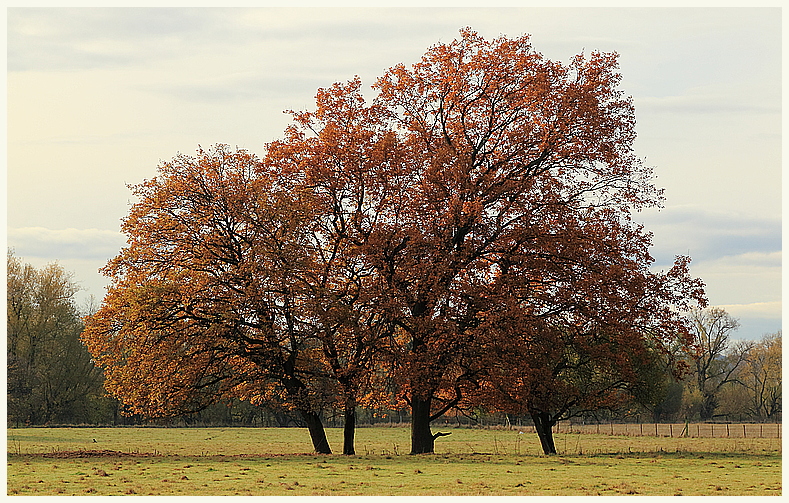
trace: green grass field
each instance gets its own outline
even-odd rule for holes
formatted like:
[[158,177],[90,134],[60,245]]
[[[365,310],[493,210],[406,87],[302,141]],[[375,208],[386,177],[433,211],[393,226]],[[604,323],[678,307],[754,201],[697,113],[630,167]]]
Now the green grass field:
[[[305,429],[249,428],[42,428],[7,429],[7,492],[11,495],[456,495],[781,495],[781,439],[631,437],[590,434],[557,434],[558,456],[542,456],[536,436],[511,430],[445,429],[453,434],[437,440],[435,455],[409,456],[409,432],[406,428],[358,428],[355,456],[314,455]],[[341,429],[326,430],[333,450],[341,452]]]

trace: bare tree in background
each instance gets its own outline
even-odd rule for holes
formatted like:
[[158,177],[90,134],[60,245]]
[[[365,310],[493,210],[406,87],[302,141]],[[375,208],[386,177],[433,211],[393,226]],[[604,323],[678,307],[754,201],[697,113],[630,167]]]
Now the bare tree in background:
[[782,393],[782,331],[766,335],[751,347],[740,379],[742,383],[749,392],[750,402],[750,413],[760,420],[773,420],[780,417],[782,405],[781,401]]
[[740,323],[723,309],[718,307],[711,307],[694,311],[691,316],[692,322],[692,329],[696,337],[698,348],[695,360],[695,373],[697,385],[701,396],[700,416],[702,420],[712,419],[719,404],[719,393],[726,384],[738,382],[739,371],[744,367],[749,350],[752,344],[747,342],[731,343],[731,334],[739,328]]

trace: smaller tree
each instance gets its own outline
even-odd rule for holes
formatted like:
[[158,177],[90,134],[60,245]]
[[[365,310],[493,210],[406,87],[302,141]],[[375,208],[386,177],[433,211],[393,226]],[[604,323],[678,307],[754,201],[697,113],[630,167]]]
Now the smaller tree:
[[96,402],[101,400],[101,374],[91,363],[90,356],[79,340],[83,325],[74,297],[79,288],[71,275],[55,262],[37,269],[19,259],[9,249],[7,263],[7,325],[8,419],[12,422],[32,424],[88,422],[98,419],[94,413]]
[[782,331],[776,333],[765,335],[762,339],[751,346],[746,356],[746,361],[741,373],[740,382],[749,390],[750,408],[752,415],[762,421],[767,420],[773,420],[780,417],[782,406]]
[[379,308],[382,300],[372,287],[373,270],[362,255],[360,248],[377,216],[374,209],[388,196],[386,177],[376,177],[376,170],[391,162],[392,134],[381,127],[381,111],[376,107],[368,107],[360,93],[361,81],[357,78],[345,84],[339,83],[317,90],[315,111],[292,112],[295,121],[286,130],[284,139],[267,144],[266,162],[278,172],[292,174],[280,178],[279,183],[289,191],[309,198],[309,218],[305,220],[304,248],[309,250],[307,267],[294,278],[306,293],[300,309],[322,351],[322,365],[327,377],[336,384],[337,404],[345,413],[343,454],[355,454],[354,441],[357,406],[381,395],[373,384],[382,365],[376,358],[388,350],[388,340],[393,330],[392,323],[384,319]]
[[664,378],[662,399],[648,407],[654,422],[673,421],[680,415],[684,391],[685,388],[682,382],[672,376],[668,373],[664,373]]
[[673,360],[676,347],[691,348],[693,343],[683,312],[705,302],[702,283],[689,275],[687,257],[679,257],[670,271],[655,274],[648,269],[651,259],[647,252],[649,236],[610,213],[589,210],[582,226],[568,222],[564,228],[558,227],[558,220],[551,220],[552,227],[538,253],[526,248],[502,259],[499,278],[495,305],[484,313],[486,321],[482,332],[493,338],[489,345],[501,363],[491,365],[487,384],[491,402],[508,412],[529,414],[534,422],[544,453],[556,454],[551,428],[558,422],[595,410],[616,408],[632,398],[655,403],[664,383],[665,368],[682,375],[686,370],[684,362]]
[[321,364],[321,350],[308,304],[310,293],[302,278],[310,273],[309,208],[299,196],[283,189],[283,173],[270,171],[260,160],[247,152],[220,146],[210,151],[199,150],[197,157],[181,155],[160,167],[160,176],[133,187],[139,199],[122,225],[129,244],[103,270],[113,281],[99,311],[88,318],[83,338],[97,362],[105,371],[107,390],[130,406],[130,411],[152,416],[166,416],[198,411],[218,401],[236,398],[260,404],[268,400],[283,402],[299,414],[309,430],[316,452],[331,453],[319,412],[335,392]]
[[730,345],[731,334],[739,328],[739,322],[720,307],[711,307],[694,310],[691,315],[693,333],[697,342],[697,349],[693,357],[696,384],[701,397],[701,403],[699,409],[699,414],[702,420],[712,419],[719,404],[719,393],[724,386],[737,381],[739,372],[745,364],[750,345],[746,343],[741,343],[734,346]]
[[[718,405],[715,416],[731,419],[737,418],[739,420],[754,418],[751,412],[751,393],[742,383],[743,374],[740,374],[736,382],[732,382],[722,387],[718,396]],[[696,384],[690,383],[694,388]]]

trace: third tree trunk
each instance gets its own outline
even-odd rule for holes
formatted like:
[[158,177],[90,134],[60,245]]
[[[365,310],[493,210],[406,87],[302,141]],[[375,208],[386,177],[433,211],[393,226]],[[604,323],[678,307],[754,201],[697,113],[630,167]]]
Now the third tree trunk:
[[556,454],[556,450],[552,432],[552,427],[555,422],[550,420],[550,415],[545,412],[531,412],[531,416],[545,455]]
[[322,454],[330,454],[332,453],[327,440],[322,422],[318,414],[310,411],[301,410],[300,413],[308,428],[312,441],[315,452]]
[[431,399],[423,399],[416,397],[412,397],[411,402],[412,415],[411,428],[411,454],[434,453],[434,442],[435,438],[432,433],[430,427]]
[[345,403],[344,418],[344,432],[343,455],[355,455],[354,439],[355,433],[356,413],[355,415],[356,402],[352,398],[348,398]]

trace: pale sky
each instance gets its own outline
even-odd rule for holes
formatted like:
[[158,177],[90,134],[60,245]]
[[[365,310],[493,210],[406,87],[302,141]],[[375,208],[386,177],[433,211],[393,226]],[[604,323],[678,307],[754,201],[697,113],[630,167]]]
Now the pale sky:
[[722,306],[743,324],[734,337],[750,339],[781,329],[781,11],[777,8],[690,8],[612,9],[567,7],[563,8],[375,8],[216,9],[210,8],[99,9],[8,8],[7,13],[7,242],[17,255],[37,267],[56,260],[84,287],[79,299],[103,297],[106,279],[97,272],[125,244],[118,228],[132,201],[127,186],[155,176],[158,162],[222,142],[261,154],[263,144],[280,137],[290,118],[283,110],[312,108],[316,89],[359,76],[367,87],[393,64],[415,64],[429,46],[457,38],[460,27],[469,26],[485,37],[531,35],[534,48],[549,58],[566,62],[579,52],[597,50],[619,52],[623,90],[634,98],[637,120],[637,154],[656,170],[658,186],[666,188],[666,208],[637,215],[654,234],[656,269],[667,268],[676,254],[691,254],[693,274],[704,279],[711,305]]

